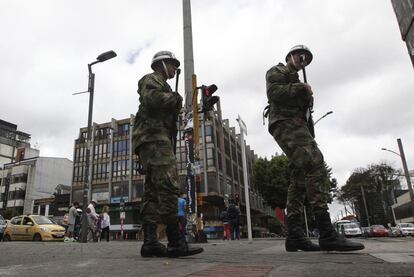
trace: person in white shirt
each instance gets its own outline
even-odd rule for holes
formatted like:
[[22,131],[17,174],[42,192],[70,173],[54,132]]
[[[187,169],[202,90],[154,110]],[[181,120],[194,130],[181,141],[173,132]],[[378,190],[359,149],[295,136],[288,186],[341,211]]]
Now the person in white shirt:
[[109,238],[110,222],[109,210],[109,206],[104,206],[102,211],[101,218],[102,216],[101,231],[101,239],[102,241],[105,237],[106,239],[106,241],[109,242]]
[[98,215],[95,210],[96,202],[95,200],[92,200],[88,206],[86,210],[86,211],[88,218],[88,241],[92,240],[93,242],[97,242],[96,231],[96,222],[98,219]]

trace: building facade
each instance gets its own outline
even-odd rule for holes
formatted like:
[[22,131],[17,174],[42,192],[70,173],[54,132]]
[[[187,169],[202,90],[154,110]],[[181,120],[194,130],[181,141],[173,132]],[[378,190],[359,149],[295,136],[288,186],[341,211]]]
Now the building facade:
[[[94,199],[98,205],[98,212],[102,206],[109,204],[111,208],[111,221],[115,230],[119,228],[120,220],[120,202],[125,201],[124,209],[126,213],[125,224],[130,226],[139,223],[139,206],[145,189],[144,184],[145,175],[140,175],[136,167],[137,156],[131,150],[131,132],[135,116],[131,115],[129,119],[115,120],[101,124],[93,124],[92,131],[92,145],[89,172],[91,188],[86,191],[89,200]],[[228,194],[240,199],[240,205],[242,213],[245,217],[245,210],[244,187],[240,137],[236,132],[235,128],[230,126],[229,121],[221,119],[220,109],[209,114],[210,119],[203,124],[200,115],[200,129],[199,133],[200,147],[200,159],[196,162],[197,182],[197,210],[203,214],[206,232],[215,232],[216,228],[221,226],[219,216],[224,207],[224,195]],[[266,231],[266,217],[274,217],[274,211],[264,206],[264,202],[253,182],[253,166],[257,157],[252,149],[247,145],[246,154],[253,230],[257,233]],[[72,192],[72,201],[83,202],[85,174],[87,128],[81,128],[78,137],[75,141]],[[176,154],[180,188],[182,192],[186,191],[186,185],[187,165],[183,127],[180,126],[177,138]]]
[[[0,211],[4,214],[11,213],[12,215],[21,214],[29,214],[33,213],[34,205],[35,200],[52,196],[58,184],[70,186],[72,181],[72,161],[65,158],[38,157],[25,157],[24,150],[22,155],[23,159],[10,163],[6,163],[0,171]],[[34,151],[28,151],[30,154]]]
[[414,68],[414,0],[391,0],[392,5],[397,18],[398,23],[402,39],[406,44],[408,52],[412,62]]
[[17,152],[17,148],[25,148],[30,147],[30,134],[25,133],[17,130],[17,125],[11,123],[0,119],[0,167],[3,167],[4,164],[13,162],[16,160]]

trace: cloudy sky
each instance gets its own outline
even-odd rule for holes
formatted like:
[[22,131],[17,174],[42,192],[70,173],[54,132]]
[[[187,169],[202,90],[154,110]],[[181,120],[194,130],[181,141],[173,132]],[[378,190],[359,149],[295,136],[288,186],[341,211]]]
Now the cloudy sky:
[[[329,111],[334,112],[316,125],[317,140],[340,185],[344,184],[353,169],[386,160],[399,169],[401,165],[398,155],[379,150],[384,147],[398,152],[397,138],[402,138],[409,167],[414,167],[414,131],[411,127],[414,116],[414,86],[413,69],[405,45],[402,40],[390,0],[337,0],[333,1],[315,0],[192,0],[192,9],[195,70],[199,83],[216,83],[219,88],[224,118],[229,118],[232,125],[237,126],[236,119],[239,114],[248,126],[247,141],[259,156],[270,156],[281,151],[262,124],[262,111],[267,101],[265,91],[265,73],[270,67],[283,60],[288,50],[295,44],[306,44],[314,53],[314,60],[307,69],[308,79],[313,88],[315,100],[315,120]],[[57,156],[72,159],[74,143],[80,128],[87,125],[88,94],[73,96],[73,93],[87,90],[88,75],[87,64],[93,62],[99,54],[108,50],[115,50],[118,57],[93,67],[96,77],[93,121],[99,123],[125,118],[136,112],[138,106],[137,79],[150,71],[151,56],[157,51],[166,49],[174,52],[179,59],[183,60],[182,0],[65,1],[53,0],[22,1],[0,0],[0,52],[2,56],[0,60],[0,118],[18,125],[19,130],[30,133],[42,156]],[[185,85],[180,81],[181,92]]]

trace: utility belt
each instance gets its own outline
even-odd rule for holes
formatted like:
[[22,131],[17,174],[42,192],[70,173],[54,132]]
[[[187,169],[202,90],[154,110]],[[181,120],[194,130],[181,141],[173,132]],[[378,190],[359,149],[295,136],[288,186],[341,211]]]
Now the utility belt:
[[272,109],[278,113],[279,114],[285,116],[294,116],[301,113],[305,114],[306,110],[306,108],[296,107],[298,106],[283,107],[269,104],[269,105],[266,106],[263,111],[263,125],[265,125],[265,118],[268,118],[269,115],[271,110]]

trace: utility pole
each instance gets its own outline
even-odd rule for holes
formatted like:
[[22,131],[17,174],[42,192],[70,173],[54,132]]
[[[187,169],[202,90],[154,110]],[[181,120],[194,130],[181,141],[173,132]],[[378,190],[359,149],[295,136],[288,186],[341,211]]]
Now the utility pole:
[[309,239],[309,232],[308,223],[307,216],[306,205],[303,206],[304,218],[305,224],[306,234]]
[[368,226],[372,225],[370,223],[368,211],[367,204],[366,202],[364,190],[362,184],[361,186],[361,190],[364,206],[367,219]]
[[[194,73],[193,45],[192,36],[191,4],[190,0],[183,0],[183,22],[184,56],[184,72],[185,110],[185,118],[184,135],[186,158],[187,166],[186,187],[190,219],[189,223],[195,223],[197,216],[197,198],[195,174],[195,150],[198,151],[198,112],[196,82],[196,77]],[[196,109],[196,113],[192,111]]]
[[406,160],[404,152],[402,143],[401,138],[398,138],[397,141],[403,166],[404,172],[406,179],[409,191],[411,201],[414,201],[414,197],[413,190],[410,177]]
[[194,72],[193,46],[192,31],[191,8],[191,0],[183,0],[183,25],[184,31],[183,29],[184,41],[184,68],[185,90],[185,109],[186,113],[190,113],[192,109],[193,90],[192,81],[193,76]]

